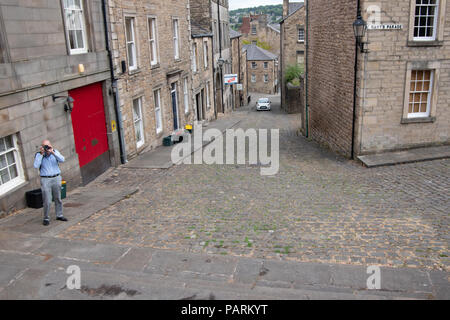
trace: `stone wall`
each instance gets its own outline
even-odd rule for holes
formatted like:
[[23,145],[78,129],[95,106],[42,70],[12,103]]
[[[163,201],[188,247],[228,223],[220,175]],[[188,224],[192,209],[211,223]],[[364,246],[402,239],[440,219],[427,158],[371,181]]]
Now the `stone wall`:
[[[162,144],[163,138],[171,134],[174,129],[174,114],[172,110],[171,87],[172,82],[177,84],[178,117],[179,127],[192,122],[195,116],[192,104],[188,108],[188,114],[185,110],[183,91],[184,79],[188,78],[189,93],[190,97],[188,101],[192,103],[192,91],[191,68],[192,43],[191,39],[188,0],[174,0],[164,1],[137,0],[124,2],[117,0],[110,0],[110,14],[114,54],[114,66],[119,79],[118,83],[119,95],[125,133],[125,142],[129,159],[144,151],[149,150]],[[135,27],[138,67],[134,72],[127,69],[125,73],[121,73],[121,61],[127,61],[127,56],[125,32],[125,16],[135,17]],[[144,144],[138,148],[136,141],[133,114],[133,100],[142,97],[142,108],[144,128]],[[150,62],[150,53],[147,20],[148,16],[154,16],[157,20],[158,63],[152,66]],[[156,133],[156,121],[154,91],[160,90],[162,118],[163,131]],[[174,58],[173,26],[172,22],[175,17],[179,20],[179,59]]]
[[[414,13],[410,0],[399,0],[394,2],[385,0],[375,2],[381,6],[381,24],[400,24],[404,27],[400,30],[368,30],[367,37],[369,54],[359,54],[359,70],[358,75],[361,84],[358,91],[358,118],[355,148],[359,154],[364,154],[444,143],[448,143],[450,139],[450,1],[440,1],[441,9],[445,15],[441,15],[442,25],[438,26],[437,35],[439,39],[430,46],[409,42],[410,13]],[[438,77],[434,79],[435,86],[430,117],[422,119],[416,119],[412,122],[405,118],[404,105],[409,99],[407,77],[412,67],[422,69],[433,69]],[[365,20],[369,22],[369,17],[365,9],[370,5],[374,5],[373,1],[363,1],[362,6]]]
[[309,135],[315,140],[326,145],[333,150],[350,157],[352,138],[353,106],[355,49],[355,40],[352,25],[356,18],[357,8],[357,1],[347,0],[332,1],[327,0],[308,1],[309,9],[309,23],[308,27],[309,39],[308,62],[308,80],[309,122]]
[[[263,93],[272,95],[276,93],[275,83],[277,79],[277,70],[275,65],[275,61],[271,60],[263,61],[251,61],[247,61],[248,77],[248,92]],[[256,81],[252,83],[252,75],[256,75]],[[264,75],[268,75],[268,81],[264,83]],[[252,62],[256,63],[256,67],[254,70],[252,67]],[[264,69],[264,63],[267,63],[268,67]]]
[[[1,48],[0,79],[0,137],[16,134],[21,159],[25,182],[16,188],[0,195],[0,211],[8,211],[25,207],[25,192],[39,187],[39,173],[33,166],[34,157],[43,139],[50,139],[53,144],[66,158],[65,163],[61,164],[62,175],[67,181],[69,190],[82,184],[77,152],[75,150],[74,138],[70,113],[64,112],[64,102],[60,99],[53,101],[52,95],[67,96],[69,90],[102,81],[104,92],[108,92],[110,74],[105,42],[101,4],[100,0],[84,1],[88,41],[88,52],[84,54],[70,55],[67,46],[64,23],[60,1],[3,1],[0,5],[0,44]],[[111,120],[115,120],[112,96],[104,95],[107,131],[112,165],[119,165],[118,136],[112,132]],[[83,64],[85,68],[84,74],[78,74],[78,64]]]
[[286,69],[288,66],[298,64],[299,59],[305,58],[306,50],[305,42],[298,42],[298,29],[302,27],[306,29],[306,11],[304,6],[281,23],[281,46],[282,50],[280,58],[281,81],[282,107],[284,109],[288,109],[285,93],[286,93],[286,85],[285,81]]

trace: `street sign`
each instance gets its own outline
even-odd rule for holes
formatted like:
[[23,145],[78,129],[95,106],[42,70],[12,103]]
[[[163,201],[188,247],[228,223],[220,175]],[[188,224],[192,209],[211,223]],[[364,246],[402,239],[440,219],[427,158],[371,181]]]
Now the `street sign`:
[[403,29],[403,25],[401,24],[371,24],[373,25],[368,25],[368,29],[371,30],[401,30]]
[[224,77],[224,81],[226,85],[238,84],[238,75],[236,74],[225,74]]
[[236,90],[241,91],[243,90],[243,85],[241,84],[237,84],[236,86]]

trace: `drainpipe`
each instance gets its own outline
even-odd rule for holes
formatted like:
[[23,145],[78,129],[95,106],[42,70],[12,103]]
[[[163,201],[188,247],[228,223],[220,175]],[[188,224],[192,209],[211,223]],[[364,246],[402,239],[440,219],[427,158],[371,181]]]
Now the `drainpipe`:
[[309,103],[308,94],[308,76],[309,72],[308,71],[309,61],[308,57],[309,57],[308,53],[309,45],[309,0],[306,0],[306,44],[305,42],[306,55],[305,60],[306,58],[305,75],[305,137],[309,139],[309,108],[308,101]]
[[[220,17],[220,7],[219,0],[217,0],[218,20],[218,24],[219,40],[218,38],[219,44],[219,59],[222,59],[222,41],[221,43],[222,37],[222,33]],[[223,65],[221,66],[219,66],[220,72],[220,77],[221,95],[222,107],[222,111],[225,115],[224,97],[223,90]]]
[[[358,61],[358,55],[359,47],[357,41],[355,43],[355,53],[354,74],[354,82],[353,109],[352,130],[351,151],[351,159],[354,160],[354,149],[355,138],[356,116],[356,112],[357,90],[357,83]],[[357,3],[357,17],[361,16],[361,11],[360,0],[358,0]]]
[[115,115],[118,123],[117,128],[119,139],[120,157],[122,165],[123,164],[127,163],[127,159],[123,131],[124,133],[123,126],[122,116],[120,108],[118,92],[117,83],[117,79],[115,78],[113,61],[110,44],[108,32],[107,9],[106,0],[102,0],[102,6],[103,20],[105,36],[106,49],[108,53],[108,57],[111,77],[113,93],[114,95],[114,101]]

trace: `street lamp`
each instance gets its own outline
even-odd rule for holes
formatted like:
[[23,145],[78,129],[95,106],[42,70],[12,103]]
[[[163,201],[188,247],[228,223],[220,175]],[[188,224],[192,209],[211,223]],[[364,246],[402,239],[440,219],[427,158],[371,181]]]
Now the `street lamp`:
[[66,100],[64,106],[64,111],[66,112],[70,111],[71,113],[73,110],[74,103],[75,101],[70,95],[66,97],[67,96],[57,96],[53,95],[52,98],[55,103],[56,99],[64,98]]
[[363,20],[360,9],[359,11],[358,9],[358,15],[356,20],[353,24],[353,28],[357,43],[360,48],[362,53],[366,53],[368,51],[364,48],[365,46],[365,42],[363,42],[363,37],[364,39],[367,29],[367,23]]

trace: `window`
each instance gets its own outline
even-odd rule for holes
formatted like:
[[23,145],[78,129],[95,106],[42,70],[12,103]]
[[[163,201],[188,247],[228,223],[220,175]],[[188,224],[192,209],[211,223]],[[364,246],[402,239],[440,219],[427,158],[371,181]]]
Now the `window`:
[[189,102],[188,85],[188,77],[184,78],[184,84],[183,88],[184,92],[184,100],[185,112],[186,114],[189,113]]
[[257,45],[257,40],[252,40],[252,45]]
[[257,29],[256,25],[252,25],[251,30],[252,28],[251,33],[252,35],[256,35],[257,33]]
[[142,114],[142,98],[138,98],[134,100],[133,101],[133,118],[135,130],[135,135],[137,148],[141,147],[144,143],[144,132]]
[[11,135],[4,137],[0,138],[0,195],[4,194],[12,189],[16,186],[25,181],[21,165],[20,156],[17,146],[17,140],[15,135]]
[[208,67],[209,56],[208,53],[208,43],[209,42],[205,41],[203,43],[203,48],[204,64],[204,68],[207,69]]
[[193,55],[192,62],[192,68],[194,73],[197,72],[197,45],[195,42],[192,46]]
[[264,81],[266,84],[267,82],[268,84],[269,78],[268,74],[265,74],[264,77]]
[[208,110],[211,106],[210,105],[210,99],[209,92],[210,88],[210,84],[209,80],[206,84],[206,103]]
[[179,23],[178,19],[174,19],[173,22],[173,34],[174,52],[174,57],[175,59],[179,59]]
[[257,63],[256,62],[252,62],[252,66],[251,64],[252,69],[256,69],[257,67]]
[[149,42],[151,63],[151,65],[156,65],[158,62],[158,55],[157,34],[157,29],[156,18],[152,17],[151,17],[149,19],[148,17],[148,22]]
[[256,81],[256,75],[252,74],[251,77],[251,82],[255,83]]
[[69,44],[70,54],[79,54],[87,52],[86,26],[84,14],[83,4],[83,0],[63,0],[64,10],[64,14],[66,33]]
[[436,39],[436,33],[438,18],[439,0],[416,0],[414,22],[414,40],[424,41]]
[[298,42],[304,42],[305,40],[305,32],[304,28],[299,28],[298,31]]
[[135,19],[131,17],[127,17],[126,19],[125,17],[126,40],[127,53],[128,57],[128,64],[129,70],[136,70],[137,68],[137,55],[136,51],[135,34]]
[[264,62],[264,69],[268,69],[268,62]]
[[161,103],[161,98],[160,100],[161,94],[161,90],[159,89],[155,91],[154,92],[155,111],[156,125],[156,131],[158,135],[161,131],[162,133],[162,122]]
[[410,90],[409,99],[408,118],[427,117],[430,115],[431,97],[432,96],[433,80],[434,70],[412,70],[411,75]]

